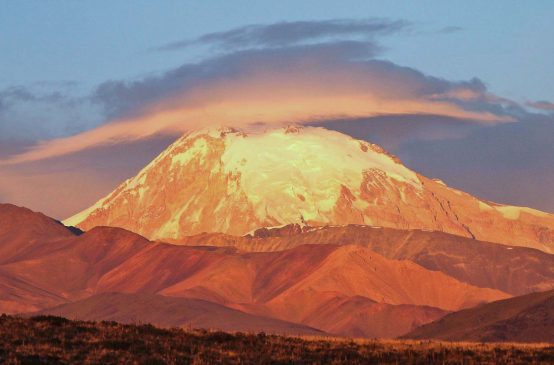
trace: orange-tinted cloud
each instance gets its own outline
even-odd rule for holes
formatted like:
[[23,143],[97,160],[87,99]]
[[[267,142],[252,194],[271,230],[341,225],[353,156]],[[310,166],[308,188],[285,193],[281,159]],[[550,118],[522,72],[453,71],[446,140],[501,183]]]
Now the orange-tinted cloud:
[[511,120],[507,117],[486,111],[467,110],[451,101],[458,93],[463,101],[477,92],[463,87],[447,90],[441,99],[441,93],[420,93],[421,80],[384,68],[382,64],[366,65],[323,64],[306,59],[301,62],[296,61],[294,67],[274,68],[260,65],[239,76],[217,78],[165,98],[146,107],[140,115],[117,119],[100,127],[71,137],[56,139],[39,144],[25,153],[13,157],[3,163],[17,163],[54,157],[97,146],[136,140],[162,133],[179,133],[197,128],[218,125],[245,127],[251,124],[280,124],[312,122],[319,120],[356,118],[390,114],[432,114],[484,122],[499,122]]

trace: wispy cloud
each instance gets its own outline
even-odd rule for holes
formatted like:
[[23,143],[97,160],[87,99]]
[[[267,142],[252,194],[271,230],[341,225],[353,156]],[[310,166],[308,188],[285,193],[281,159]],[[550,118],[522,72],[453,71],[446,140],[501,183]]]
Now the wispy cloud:
[[459,26],[447,26],[442,28],[439,31],[439,33],[449,34],[454,33],[456,33],[464,30],[465,29]]
[[195,39],[186,39],[165,44],[155,49],[159,51],[171,51],[198,45],[209,45],[227,49],[240,49],[256,47],[279,47],[302,44],[308,42],[337,39],[344,39],[350,37],[368,39],[378,36],[398,32],[409,28],[409,23],[403,20],[369,19],[364,20],[344,19],[337,20],[281,22],[272,24],[258,24],[245,26],[222,32],[209,33]]
[[549,111],[554,111],[554,103],[547,101],[543,100],[541,101],[529,102],[525,104],[528,106],[538,110]]

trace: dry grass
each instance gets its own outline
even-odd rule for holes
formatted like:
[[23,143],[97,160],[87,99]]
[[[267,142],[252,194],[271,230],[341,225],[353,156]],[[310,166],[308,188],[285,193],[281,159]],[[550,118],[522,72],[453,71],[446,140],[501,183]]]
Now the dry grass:
[[435,341],[373,340],[358,339],[354,340],[322,337],[289,337],[260,334],[232,334],[199,330],[189,331],[178,329],[160,329],[150,325],[124,325],[113,322],[95,322],[73,321],[57,317],[44,316],[27,319],[2,315],[0,319],[0,363],[12,364],[61,363],[108,364],[257,364],[464,364],[521,364],[526,363],[549,364],[554,363],[554,346],[550,344],[494,344],[452,343]]
[[541,343],[500,342],[495,343],[456,341],[426,340],[396,339],[381,339],[359,338],[351,338],[327,336],[316,336],[305,335],[301,336],[293,336],[309,341],[322,341],[337,342],[352,341],[361,345],[372,344],[377,342],[385,346],[401,348],[417,346],[420,348],[435,348],[441,346],[451,348],[463,348],[488,347],[492,346],[496,348],[511,348],[513,347],[531,349],[535,349],[554,348],[554,344],[545,342]]

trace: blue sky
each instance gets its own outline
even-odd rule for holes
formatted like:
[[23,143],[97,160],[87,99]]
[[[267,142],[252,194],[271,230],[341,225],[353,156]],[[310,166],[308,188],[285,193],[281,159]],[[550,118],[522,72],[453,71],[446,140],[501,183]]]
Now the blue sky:
[[[162,54],[147,51],[161,44],[186,38],[193,38],[209,32],[222,31],[247,24],[270,23],[281,21],[381,17],[407,20],[413,23],[413,33],[389,35],[383,42],[387,48],[385,57],[398,64],[413,67],[427,73],[453,80],[469,79],[476,76],[485,81],[492,92],[519,100],[554,100],[554,71],[551,65],[554,55],[554,25],[554,2],[545,0],[525,2],[517,1],[297,1],[65,1],[8,1],[2,3],[0,11],[0,85],[26,84],[44,81],[77,81],[86,89],[109,79],[133,78],[174,67],[200,55],[190,50]],[[461,27],[458,31],[444,33],[436,32],[446,27]]]

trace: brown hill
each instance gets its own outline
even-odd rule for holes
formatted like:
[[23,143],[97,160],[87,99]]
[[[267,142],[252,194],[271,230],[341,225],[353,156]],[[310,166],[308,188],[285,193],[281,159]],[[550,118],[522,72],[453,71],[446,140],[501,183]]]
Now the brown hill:
[[[140,236],[118,228],[98,227],[80,235],[73,235],[42,242],[19,254],[14,260],[0,265],[2,290],[9,294],[2,297],[8,299],[0,303],[0,311],[13,312],[33,311],[80,300],[105,292],[152,294],[204,300],[255,315],[299,323],[327,331],[333,330],[343,334],[363,333],[368,335],[393,336],[399,335],[419,324],[433,320],[444,314],[443,310],[454,310],[505,297],[506,293],[493,289],[482,288],[461,282],[441,272],[428,270],[411,261],[388,259],[363,246],[353,245],[304,245],[288,250],[273,252],[241,252],[234,248],[191,247],[151,242]],[[336,303],[333,314],[336,321],[330,322],[319,304],[326,301]],[[382,324],[388,313],[394,313],[387,328]]]
[[306,326],[271,318],[252,315],[214,303],[197,299],[168,297],[157,295],[143,294],[101,293],[82,300],[43,310],[32,315],[43,314],[61,316],[71,319],[116,321],[122,323],[149,323],[164,327],[176,327],[199,328],[228,331],[261,332],[296,335],[325,335],[322,331]]
[[0,266],[10,276],[48,293],[54,293],[62,299],[58,304],[87,297],[94,293],[94,289],[99,279],[104,275],[120,265],[126,260],[149,244],[148,240],[136,234],[117,228],[99,227],[82,235],[46,242],[32,250],[27,252],[17,260]]
[[[271,308],[278,308],[292,316],[298,316],[306,302],[314,302],[309,297],[330,292],[347,296],[362,296],[380,302],[391,304],[407,304],[431,306],[447,310],[471,307],[483,301],[487,302],[500,297],[508,297],[505,293],[492,289],[478,288],[458,281],[440,272],[430,271],[410,261],[387,259],[364,247],[355,245],[331,246],[333,250],[322,260],[315,263],[314,267],[304,271],[304,275],[291,277],[286,288],[267,302]],[[302,254],[312,256],[312,252],[328,246],[308,245]],[[299,304],[293,309],[295,301]],[[268,278],[270,283],[274,279]],[[291,250],[298,250],[302,247]]]
[[356,296],[350,297],[333,295],[333,293],[328,293],[328,298],[318,297],[319,302],[303,318],[302,323],[324,329],[328,332],[356,338],[392,338],[397,337],[399,333],[406,333],[418,327],[422,324],[427,323],[444,316],[446,312],[437,308],[402,304],[397,306],[384,303],[378,303],[362,296]]
[[[99,318],[110,313],[102,311],[111,295],[119,296],[112,303],[117,319],[134,318],[145,321],[160,321],[155,312],[170,313],[179,299],[187,302],[189,313],[198,313],[192,303],[206,303],[206,309],[231,316],[214,317],[223,321],[219,328],[229,329],[242,318],[254,321],[252,325],[271,328],[303,328],[307,326],[331,333],[353,336],[384,337],[398,336],[418,326],[440,318],[445,312],[508,297],[500,288],[510,288],[513,292],[552,286],[552,256],[537,250],[486,243],[436,232],[408,231],[357,226],[305,228],[288,227],[281,230],[263,230],[262,237],[200,236],[194,238],[224,239],[223,244],[243,246],[250,242],[255,247],[270,247],[281,251],[245,252],[233,247],[182,246],[151,242],[143,237],[119,228],[99,227],[80,235],[70,231],[55,221],[22,208],[2,205],[4,225],[0,226],[0,248],[11,258],[0,263],[0,311],[12,313],[35,311],[57,306],[77,315],[93,315],[97,307]],[[440,321],[412,333],[417,335],[426,328],[453,329],[440,338],[454,339],[539,341],[552,332],[552,299],[554,291],[494,303],[447,316],[445,327],[440,327]],[[132,300],[118,294],[102,294],[113,291],[135,295]],[[450,324],[450,319],[464,314],[463,318]],[[285,322],[295,326],[286,327]]]
[[420,327],[405,336],[406,338],[421,339],[439,339],[461,341],[499,342],[503,341],[514,342],[554,342],[554,290],[545,292],[534,293],[504,300],[497,301],[450,314],[439,320]]
[[8,262],[17,258],[17,256],[44,242],[50,241],[61,238],[74,236],[74,232],[69,229],[59,222],[40,213],[34,212],[26,208],[19,207],[11,204],[0,204],[0,243],[0,264]]
[[222,303],[252,303],[265,305],[274,312],[298,315],[298,311],[291,310],[292,299],[300,297],[304,292],[317,293],[332,292],[347,296],[361,295],[376,301],[392,304],[407,304],[433,306],[447,310],[454,310],[509,296],[495,289],[479,288],[458,281],[440,272],[430,271],[410,261],[389,260],[364,247],[353,245],[344,246],[326,245],[306,245],[285,251],[262,253],[244,253],[218,249],[177,246],[165,244],[151,244],[102,277],[97,284],[96,289],[102,291],[159,293],[163,295],[201,298]]
[[11,273],[0,268],[0,313],[15,313],[28,312],[57,305],[66,302],[65,298],[55,292],[51,292],[40,287],[29,283],[15,276]]
[[515,295],[520,295],[535,291],[544,291],[554,288],[554,256],[538,250],[514,246],[508,246],[466,238],[441,232],[416,230],[401,230],[389,228],[354,225],[319,227],[301,227],[297,225],[284,227],[280,229],[260,229],[252,235],[242,236],[234,236],[217,233],[206,233],[184,238],[173,243],[192,246],[205,245],[237,248],[246,251],[275,251],[284,250],[307,244],[323,244],[342,245],[355,244],[364,246],[390,259],[410,260],[430,270],[440,271],[461,281],[475,286],[493,288]]

